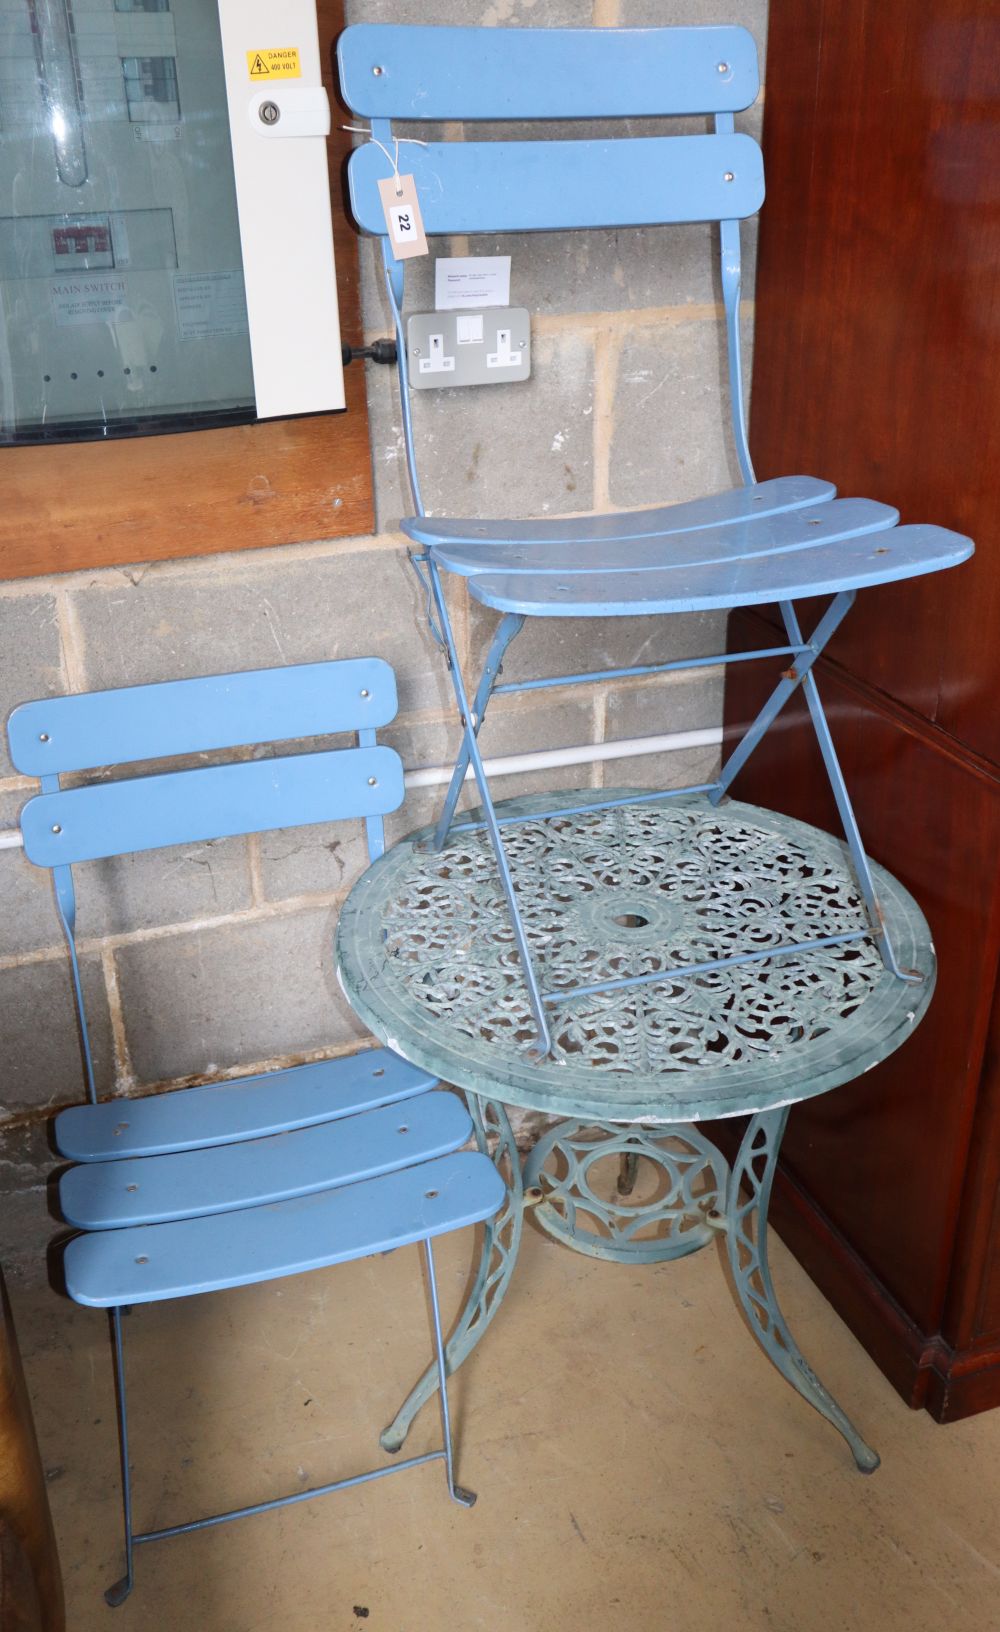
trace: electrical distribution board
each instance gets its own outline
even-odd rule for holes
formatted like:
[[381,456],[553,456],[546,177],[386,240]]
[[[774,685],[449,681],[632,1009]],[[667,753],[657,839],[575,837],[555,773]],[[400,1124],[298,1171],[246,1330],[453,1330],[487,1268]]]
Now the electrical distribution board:
[[73,439],[189,428],[344,407],[325,138],[331,117],[321,80],[315,0],[101,0],[0,0],[0,442]]

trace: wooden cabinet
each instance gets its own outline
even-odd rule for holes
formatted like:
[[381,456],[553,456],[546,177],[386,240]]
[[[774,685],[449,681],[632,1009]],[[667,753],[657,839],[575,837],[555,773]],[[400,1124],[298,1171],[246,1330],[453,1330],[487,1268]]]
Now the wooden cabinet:
[[[905,1398],[945,1421],[1000,1403],[1000,1007],[996,999],[1000,937],[1000,118],[1000,16],[979,0],[810,0],[771,0],[764,136],[769,191],[761,222],[751,440],[758,478],[802,472],[831,479],[841,492],[896,504],[903,520],[937,522],[973,536],[976,558],[954,571],[862,594],[816,672],[869,851],[898,875],[928,912],[940,959],[939,986],[928,1016],[909,1044],[861,1082],[795,1109],[771,1216],[781,1233]],[[733,792],[836,829],[836,818],[804,710],[795,706],[752,758]],[[735,665],[727,689],[727,731],[736,736],[771,686],[763,666]],[[731,647],[755,645],[774,615],[734,614]]]

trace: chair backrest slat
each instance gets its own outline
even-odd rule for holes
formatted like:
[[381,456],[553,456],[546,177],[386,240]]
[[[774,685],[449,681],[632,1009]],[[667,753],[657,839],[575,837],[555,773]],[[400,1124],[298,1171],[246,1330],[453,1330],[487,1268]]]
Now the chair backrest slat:
[[394,718],[398,706],[392,667],[379,658],[357,658],[138,686],[35,701],[14,709],[7,726],[12,762],[22,774],[42,776],[268,742],[343,733],[382,726]]
[[757,55],[752,35],[738,26],[619,29],[609,28],[523,29],[359,24],[345,29],[337,46],[341,83],[346,102],[355,112],[370,118],[420,120],[485,120],[611,118],[739,111],[751,105],[760,90]]
[[403,769],[398,755],[392,748],[377,746],[270,758],[134,778],[39,795],[28,801],[20,814],[25,853],[35,864],[51,867],[173,845],[350,818],[381,816],[400,807],[404,796]]
[[[758,211],[764,195],[762,156],[756,142],[743,134],[580,141],[435,143],[406,149],[405,169],[413,174],[427,234],[483,233],[645,225],[744,218]],[[384,235],[386,228],[377,183],[393,173],[387,154],[370,142],[353,152],[348,170],[353,214],[363,230]]]

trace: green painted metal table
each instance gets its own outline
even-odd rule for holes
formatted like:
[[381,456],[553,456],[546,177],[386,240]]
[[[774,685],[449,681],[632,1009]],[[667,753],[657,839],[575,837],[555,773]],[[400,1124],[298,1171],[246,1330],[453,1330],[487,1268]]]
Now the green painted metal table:
[[[536,1034],[492,852],[482,831],[454,835],[439,855],[430,849],[428,828],[395,846],[357,881],[341,913],[337,937],[338,973],[349,1002],[377,1037],[408,1060],[467,1091],[481,1149],[488,1150],[508,1182],[508,1203],[485,1233],[478,1273],[447,1349],[450,1370],[460,1365],[493,1320],[512,1279],[526,1206],[545,1229],[577,1250],[614,1261],[647,1262],[680,1256],[722,1237],[739,1299],[758,1342],[788,1381],[843,1434],[860,1468],[871,1472],[879,1460],[801,1356],[777,1304],[767,1261],[767,1212],[779,1149],[791,1105],[860,1076],[902,1044],[921,1018],[933,991],[936,965],[928,925],[913,899],[885,869],[874,868],[880,904],[902,966],[921,978],[903,981],[886,970],[873,937],[773,958],[767,950],[792,941],[832,940],[857,928],[862,903],[843,843],[814,828],[751,805],[664,796],[650,803],[521,822],[508,828],[509,852],[530,942],[551,993],[553,1052],[542,1061],[528,1055]],[[521,1165],[507,1110],[511,1104],[556,1118]],[[384,1448],[396,1451],[436,1381],[429,1371],[381,1437]],[[750,1118],[732,1165],[697,1124],[733,1116]],[[559,990],[663,971],[662,980],[560,1001]],[[499,815],[530,816],[551,806],[551,795],[506,802]],[[749,960],[673,979],[670,968],[739,956]],[[564,802],[586,806],[594,794],[580,791]]]

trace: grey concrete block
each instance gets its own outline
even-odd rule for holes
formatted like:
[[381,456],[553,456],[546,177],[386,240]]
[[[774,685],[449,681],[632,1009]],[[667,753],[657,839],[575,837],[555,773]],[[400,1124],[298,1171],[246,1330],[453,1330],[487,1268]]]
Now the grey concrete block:
[[756,41],[763,71],[766,48],[768,0],[619,0],[618,25],[625,27],[698,26],[739,24],[749,29]]
[[193,844],[88,863],[76,867],[79,936],[100,936],[226,914],[250,906],[252,898],[246,841],[239,837],[200,844]]
[[[50,872],[27,861],[22,850],[0,852],[0,956],[9,957],[63,944],[63,937],[56,911]],[[20,810],[33,790],[26,788],[23,794],[15,793],[0,794],[0,829],[17,826]],[[2,1071],[2,1047],[0,1047],[0,1071]]]
[[347,891],[369,862],[363,823],[355,821],[311,825],[262,834],[259,838],[261,874],[266,898],[273,901],[318,892]]
[[[630,690],[623,687],[608,694],[606,734],[608,741],[720,727],[722,722],[723,682],[721,671],[714,670],[662,681]],[[670,788],[713,781],[718,772],[721,748],[715,744],[654,755],[644,755],[604,763],[603,776],[604,786],[627,785]]]
[[443,707],[450,691],[445,670],[424,623],[423,600],[404,550],[384,547],[344,551],[333,556],[263,563],[248,555],[220,557],[167,571],[149,570],[136,580],[121,572],[104,573],[75,593],[76,609],[84,639],[87,683],[95,687],[119,686],[210,673],[373,654],[386,658],[396,668],[402,709]]
[[[85,1099],[85,1083],[68,960],[61,958],[0,969],[0,1118],[35,1107],[59,1106]],[[81,973],[99,1095],[111,1092],[114,1077],[110,1022],[102,968],[97,957],[81,957]]]
[[606,734],[607,740],[656,735],[664,733],[717,728],[722,724],[724,679],[721,668],[673,675],[635,687],[622,686],[609,691],[607,699]]
[[[558,702],[543,700],[526,705],[518,701],[504,706],[499,700],[489,709],[479,742],[485,757],[490,758],[593,742],[594,738],[594,713],[591,701],[582,697]],[[449,721],[412,724],[405,722],[392,732],[393,742],[408,766],[451,765],[457,756],[460,740],[459,727]],[[494,777],[491,785],[494,801],[514,797],[530,792],[590,785],[592,772],[589,764]],[[438,816],[447,788],[412,789],[401,811],[392,815],[387,830],[391,842]],[[478,805],[479,797],[474,781],[466,782],[460,802],[461,810]]]
[[345,1002],[335,979],[332,949],[336,913],[325,907],[284,916],[213,927],[124,946],[116,954],[127,1038],[137,1078],[144,1083],[202,1074],[209,1076],[231,1067],[336,1047],[367,1035]]
[[[718,229],[705,223],[667,226],[469,238],[469,255],[511,254],[511,303],[526,306],[534,314],[639,310],[689,304],[706,304],[721,300]],[[744,292],[752,292],[755,268],[756,220],[744,224]]]
[[719,751],[712,747],[618,760],[604,766],[604,787],[625,787],[669,789],[712,782],[717,777],[719,766]]
[[725,332],[722,322],[693,320],[635,332],[622,346],[616,385],[610,467],[610,496],[614,505],[635,506],[684,501],[740,484],[740,477],[728,420],[728,389]]
[[[573,335],[539,337],[534,344],[532,377],[524,384],[424,391],[413,396],[414,433],[425,506],[430,513],[460,516],[526,516],[589,509],[593,500],[593,351],[587,339]],[[406,480],[402,423],[397,386],[388,369],[370,375],[369,404],[379,530],[392,530],[413,508]]]
[[60,694],[67,689],[63,666],[55,597],[47,594],[34,595],[0,596],[0,776],[13,774],[7,749],[5,725],[8,714],[16,704],[43,696]]
[[[530,618],[509,648],[503,664],[503,681],[510,681],[670,661],[722,653],[725,643],[725,613],[695,613],[670,616],[578,619]],[[499,615],[471,599],[470,643],[472,656],[466,681],[473,686],[477,682]]]
[[[80,939],[229,913],[252,904],[246,841],[236,838],[80,864],[74,869],[78,907],[77,932]],[[21,851],[0,857],[0,900],[1,906],[0,957],[63,944],[62,933],[56,912],[49,870],[32,865]],[[0,826],[14,825],[24,798],[16,794],[0,795]]]
[[[593,735],[593,705],[590,697],[581,690],[575,695],[537,696],[528,701],[518,698],[493,700],[480,734],[480,745],[485,756],[502,756],[590,741]],[[425,722],[402,721],[382,733],[382,739],[396,748],[408,768],[453,763],[460,745],[461,733],[455,714],[451,713],[437,721]]]
[[346,13],[348,22],[373,22],[377,23],[494,26],[586,26],[592,22],[592,0],[486,0],[425,0],[347,0]]
[[392,846],[419,829],[429,825],[438,819],[445,789],[438,787],[414,789],[410,791],[403,806],[387,819],[386,828],[387,845]]
[[[363,324],[366,332],[394,336],[394,322],[385,285],[380,240],[362,235],[359,242],[359,258],[361,273],[361,299]],[[410,258],[405,267],[405,312],[434,309],[435,263],[437,256],[451,253],[448,239],[436,238],[431,241],[431,252],[426,256]],[[396,380],[396,370],[386,365],[366,364],[370,378],[384,375]],[[405,174],[405,165],[400,164]]]
[[48,1122],[39,1121],[14,1127],[0,1127],[0,1190],[4,1199],[0,1211],[0,1262],[9,1285],[42,1286],[48,1280],[47,1250],[54,1237],[67,1234],[66,1226],[54,1216],[56,1205],[51,1175],[63,1165],[52,1146]]

